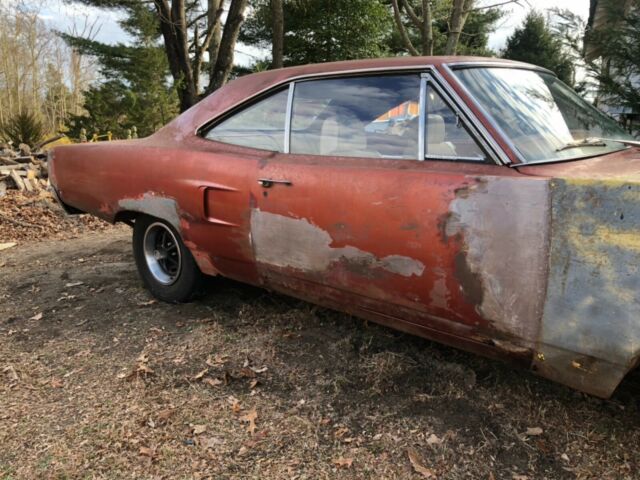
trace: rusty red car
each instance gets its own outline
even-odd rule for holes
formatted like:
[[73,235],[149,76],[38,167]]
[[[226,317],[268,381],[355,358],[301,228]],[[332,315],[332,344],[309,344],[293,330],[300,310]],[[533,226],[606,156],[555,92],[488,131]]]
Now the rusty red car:
[[49,156],[51,186],[68,213],[89,213],[111,222],[125,222],[133,227],[133,252],[143,282],[156,298],[170,302],[186,302],[197,291],[204,275],[219,275],[290,295],[479,354],[509,359],[547,378],[599,397],[609,397],[626,374],[639,364],[640,339],[640,149],[618,124],[588,103],[548,71],[532,65],[496,59],[464,57],[404,57],[301,66],[253,74],[231,81],[148,138],[57,147]]

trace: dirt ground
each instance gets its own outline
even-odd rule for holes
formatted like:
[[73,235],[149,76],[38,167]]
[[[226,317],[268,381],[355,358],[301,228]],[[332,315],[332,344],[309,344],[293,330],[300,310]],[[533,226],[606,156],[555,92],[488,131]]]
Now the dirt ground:
[[67,478],[210,479],[421,479],[637,479],[640,462],[640,375],[631,375],[608,402],[595,399],[505,365],[381,327],[299,301],[221,279],[211,279],[206,297],[185,306],[153,302],[137,277],[131,253],[129,228],[122,226],[88,233],[76,232],[72,238],[22,242],[0,253],[0,479]]

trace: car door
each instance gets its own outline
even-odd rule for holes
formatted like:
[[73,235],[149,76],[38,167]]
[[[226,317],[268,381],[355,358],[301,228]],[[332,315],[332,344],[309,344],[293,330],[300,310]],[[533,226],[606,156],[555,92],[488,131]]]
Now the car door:
[[[493,203],[499,204],[496,212],[504,218],[504,211],[517,203],[511,193],[528,190],[512,183],[525,179],[515,171],[490,161],[487,144],[470,134],[466,118],[428,74],[408,73],[304,81],[294,83],[287,153],[277,155],[261,166],[253,191],[256,202],[251,211],[251,236],[258,272],[267,286],[356,313],[368,312],[456,335],[470,335],[469,331],[494,333],[494,320],[514,319],[508,305],[499,305],[489,312],[482,309],[489,289],[492,297],[501,297],[500,287],[508,295],[522,284],[500,271],[497,278],[484,279],[482,255],[477,244],[497,239],[491,232],[485,232],[493,223]],[[530,233],[537,224],[524,222],[512,230],[507,220],[496,230],[510,241]],[[524,268],[529,259],[518,257],[513,269]],[[482,201],[465,201],[478,194]],[[520,334],[519,324],[512,329],[516,336]]]
[[213,125],[203,128],[201,134],[193,139],[200,156],[198,178],[192,182],[200,205],[199,210],[203,218],[203,222],[194,222],[189,231],[189,238],[199,247],[195,254],[202,254],[199,264],[210,262],[212,270],[228,277],[252,283],[259,283],[255,265],[250,235],[249,211],[251,204],[251,186],[255,181],[260,164],[276,153],[284,151],[284,138],[288,93],[287,88],[279,88],[227,114],[221,119],[216,119]]

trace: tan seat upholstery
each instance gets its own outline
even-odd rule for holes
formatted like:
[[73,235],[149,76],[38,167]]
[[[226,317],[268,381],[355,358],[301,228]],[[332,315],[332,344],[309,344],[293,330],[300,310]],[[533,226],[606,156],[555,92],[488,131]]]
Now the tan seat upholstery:
[[444,120],[442,116],[429,114],[427,117],[426,128],[426,155],[433,155],[455,157],[456,155],[456,151],[450,144],[445,142],[446,136],[446,130]]
[[339,108],[322,123],[320,138],[321,137],[319,149],[321,155],[351,156],[371,156],[373,153],[367,150],[367,145],[366,134],[361,122],[353,115],[349,112]]

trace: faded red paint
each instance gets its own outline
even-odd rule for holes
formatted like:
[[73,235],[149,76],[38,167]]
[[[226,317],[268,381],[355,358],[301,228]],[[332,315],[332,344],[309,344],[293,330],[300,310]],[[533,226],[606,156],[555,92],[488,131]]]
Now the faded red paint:
[[[509,216],[510,199],[492,192],[486,185],[507,183],[510,190],[538,192],[536,179],[545,184],[552,177],[606,177],[612,165],[623,171],[637,171],[637,150],[586,161],[517,169],[497,165],[430,161],[426,162],[280,154],[208,141],[195,134],[199,127],[253,95],[296,78],[340,72],[436,68],[468,106],[509,157],[516,162],[514,153],[467,97],[443,65],[452,62],[488,60],[463,57],[404,57],[298,67],[266,72],[240,78],[211,95],[153,135],[146,139],[56,148],[51,164],[51,180],[65,204],[113,222],[127,214],[148,213],[174,223],[203,272],[270,288],[425,337],[487,355],[512,359],[530,367],[538,349],[547,273],[543,267],[527,272],[509,272],[495,258],[486,268],[478,266],[478,249],[485,245],[505,250],[505,261],[524,261],[517,229],[527,225],[517,212]],[[522,297],[500,301],[510,280],[521,274],[530,275],[532,291],[522,291]],[[477,195],[494,195],[499,208],[488,207],[477,212],[477,225],[460,219],[461,211],[473,218]],[[544,219],[549,206],[533,194],[519,198],[523,206],[533,203],[531,213]],[[508,213],[491,221],[511,238],[504,239],[482,229],[482,220],[490,218],[494,210]],[[258,184],[258,178],[290,179],[292,186],[276,185],[267,189]],[[525,302],[530,318],[510,318],[515,302]],[[545,230],[541,232],[542,245],[527,246],[545,254]],[[498,279],[490,276],[494,272],[508,272]],[[472,210],[455,210],[460,202]]]

